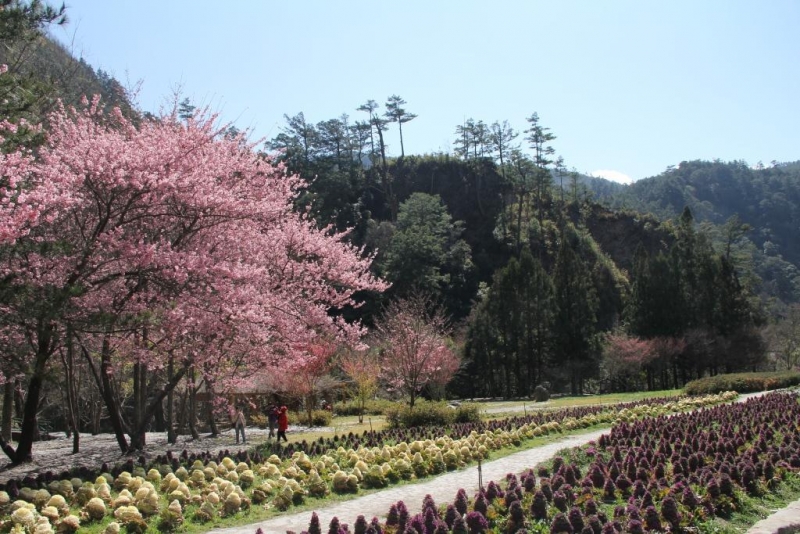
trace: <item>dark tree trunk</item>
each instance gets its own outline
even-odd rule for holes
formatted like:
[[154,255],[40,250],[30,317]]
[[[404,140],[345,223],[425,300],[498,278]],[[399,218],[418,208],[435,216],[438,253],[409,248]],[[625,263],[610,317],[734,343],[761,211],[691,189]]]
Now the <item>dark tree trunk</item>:
[[9,458],[14,465],[32,460],[32,445],[38,434],[37,416],[44,377],[48,360],[53,351],[53,342],[55,335],[54,326],[45,320],[41,320],[37,326],[37,351],[34,365],[22,411],[21,433],[20,440],[15,450],[5,439],[0,438],[0,447]]
[[121,414],[119,403],[114,393],[112,378],[111,347],[107,335],[103,341],[101,352],[101,367],[100,371],[101,391],[102,396],[107,408],[109,417],[120,449],[124,454],[128,449],[128,443],[125,436],[126,432],[125,426]]
[[166,430],[165,411],[163,405],[158,407],[154,415],[154,432],[165,432]]
[[200,437],[196,428],[196,397],[195,374],[196,373],[193,367],[189,373],[189,384],[188,388],[189,402],[189,415],[188,419],[190,434],[194,440],[198,440]]
[[14,408],[14,392],[16,381],[10,380],[5,383],[4,388],[2,420],[2,430],[0,436],[7,441],[11,441],[11,438]]
[[215,437],[219,435],[219,429],[217,424],[215,418],[213,407],[214,390],[212,382],[206,378],[206,383],[209,401],[208,399],[207,404],[207,412],[209,427],[210,425],[211,436]]
[[404,146],[402,128],[402,123],[399,119],[398,121],[399,133],[400,137],[401,147],[401,158],[404,158]]
[[[161,432],[165,431],[163,403],[157,405],[152,419],[151,420],[151,430],[157,432]],[[148,375],[148,381],[147,390],[149,396],[149,392],[157,390],[158,382],[160,378],[159,373],[151,372]],[[145,407],[146,405],[147,397],[145,397]]]
[[39,405],[38,401],[41,393],[45,363],[40,364],[37,360],[37,368],[30,380],[23,410],[20,436],[20,440],[16,449],[12,462],[16,464],[32,460],[32,446],[37,434],[37,414]]
[[68,429],[73,435],[73,455],[80,452],[79,420],[76,385],[74,348],[74,340],[71,326],[67,326],[66,339],[66,354],[62,360],[64,365],[68,422]]
[[187,407],[188,393],[189,392],[185,391],[181,394],[179,394],[179,399],[177,403],[179,407],[177,415],[177,435],[184,435],[186,431],[187,417]]
[[94,396],[92,396],[91,405],[91,425],[92,427],[91,432],[93,436],[99,435],[101,428],[100,423],[101,423],[103,403],[99,401],[95,401]]
[[[169,444],[175,444],[177,440],[174,424],[174,391],[170,390],[167,396],[166,425],[167,423],[167,438]],[[174,355],[170,352],[168,363],[168,381],[172,380],[174,372]]]
[[130,435],[131,440],[129,448],[125,452],[130,453],[144,449],[145,444],[145,437],[147,428],[155,413],[158,405],[161,404],[166,397],[177,385],[186,373],[187,369],[185,364],[181,369],[162,389],[153,399],[143,412],[140,424],[136,427]]
[[[141,426],[147,401],[147,382],[145,366],[140,362],[133,364],[133,428],[137,428]],[[145,440],[146,435],[142,435],[141,449],[146,445]]]
[[208,420],[211,432],[211,437],[217,437],[219,434],[219,430],[215,418],[212,406],[209,403],[208,410]]

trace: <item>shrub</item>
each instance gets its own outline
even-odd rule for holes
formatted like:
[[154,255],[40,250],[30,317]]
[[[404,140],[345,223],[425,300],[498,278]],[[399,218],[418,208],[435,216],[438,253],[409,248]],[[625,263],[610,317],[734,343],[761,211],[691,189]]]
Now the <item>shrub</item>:
[[250,424],[257,427],[262,428],[266,428],[268,423],[266,415],[259,413],[251,414],[248,419]]
[[746,373],[723,374],[691,381],[685,385],[684,390],[688,395],[701,395],[717,393],[725,391],[735,391],[739,393],[755,392],[796,386],[800,384],[800,372],[788,371],[784,372]]
[[407,405],[396,405],[386,411],[386,419],[390,426],[394,428],[406,428],[435,425],[438,426],[451,425],[455,420],[456,414],[456,410],[449,406],[444,402],[436,402],[421,400],[416,402],[413,410]]
[[534,398],[535,402],[543,402],[548,401],[550,397],[550,390],[542,385],[537,385],[534,391]]
[[289,422],[295,424],[306,426],[312,426],[317,427],[330,425],[332,418],[331,412],[327,410],[312,410],[311,423],[309,425],[308,415],[305,411],[300,413],[289,413]]
[[477,423],[481,421],[480,412],[480,406],[475,403],[464,403],[457,407],[455,412],[454,423]]
[[[367,401],[364,408],[364,415],[384,415],[387,409],[391,408],[398,403],[385,399],[372,399]],[[334,411],[337,415],[346,416],[355,416],[359,415],[359,402],[356,400],[350,400],[348,401],[335,404]]]

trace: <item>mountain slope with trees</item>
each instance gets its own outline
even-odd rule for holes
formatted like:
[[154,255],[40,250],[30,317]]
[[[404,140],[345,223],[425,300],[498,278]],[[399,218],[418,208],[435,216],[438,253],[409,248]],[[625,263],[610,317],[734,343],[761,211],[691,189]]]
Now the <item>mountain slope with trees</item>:
[[741,161],[723,162],[717,161],[689,161],[668,169],[660,175],[642,180],[609,194],[596,194],[600,201],[614,208],[623,207],[645,213],[652,213],[663,219],[676,217],[684,207],[689,207],[697,221],[706,226],[709,232],[720,246],[734,249],[738,269],[745,269],[757,274],[759,290],[767,298],[772,297],[789,304],[800,301],[800,231],[800,163],[774,163],[767,168],[760,164],[754,168]]

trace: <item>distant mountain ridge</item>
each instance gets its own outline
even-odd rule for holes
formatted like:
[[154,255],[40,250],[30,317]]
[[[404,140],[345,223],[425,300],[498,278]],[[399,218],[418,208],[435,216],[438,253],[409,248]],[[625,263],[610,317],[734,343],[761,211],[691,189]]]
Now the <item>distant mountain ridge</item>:
[[645,213],[652,213],[662,219],[673,219],[688,205],[697,221],[721,225],[736,214],[743,223],[749,224],[751,228],[745,239],[752,244],[755,266],[766,284],[776,284],[776,292],[784,299],[797,300],[800,295],[800,201],[800,161],[773,164],[768,167],[752,167],[743,161],[724,162],[717,161],[686,161],[656,176],[640,180],[628,186],[612,188],[595,180],[587,182],[599,201],[615,209],[630,209]]

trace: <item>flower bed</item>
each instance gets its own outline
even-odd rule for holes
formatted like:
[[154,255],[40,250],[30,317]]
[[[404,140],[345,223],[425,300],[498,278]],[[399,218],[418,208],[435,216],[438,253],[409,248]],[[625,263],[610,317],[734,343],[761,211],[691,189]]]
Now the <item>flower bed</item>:
[[[167,455],[162,463],[148,469],[131,465],[129,470],[104,473],[94,478],[50,479],[46,476],[17,483],[10,480],[4,492],[0,492],[0,528],[15,528],[43,534],[57,528],[61,532],[74,531],[81,523],[108,522],[107,532],[112,533],[122,525],[129,531],[144,531],[152,523],[162,530],[174,530],[186,520],[202,522],[243,513],[253,505],[284,509],[302,502],[309,496],[322,498],[332,492],[351,493],[363,488],[380,488],[399,481],[419,478],[457,468],[488,457],[491,452],[505,447],[518,446],[528,440],[544,435],[609,423],[635,421],[642,417],[662,416],[731,400],[737,394],[727,393],[722,395],[657,402],[630,403],[619,411],[610,407],[569,409],[486,423],[480,426],[458,425],[437,436],[434,429],[414,429],[389,435],[398,440],[390,444],[386,435],[381,446],[336,447],[314,456],[296,450],[286,459],[274,454],[264,459],[257,456],[248,462],[227,457],[179,458]],[[399,439],[411,435],[429,435],[424,439]],[[367,435],[365,441],[378,440],[379,436]]]
[[[403,501],[391,506],[385,524],[374,521],[368,525],[362,516],[356,522],[355,533],[400,533],[413,531],[424,534],[503,532],[518,532],[602,534],[695,531],[715,517],[728,517],[750,497],[762,496],[787,484],[800,491],[800,405],[797,395],[771,394],[742,404],[728,405],[668,418],[661,416],[617,424],[595,444],[572,450],[535,471],[530,469],[520,475],[508,474],[505,481],[490,483],[471,500],[464,490],[459,490],[453,503],[438,508],[429,496],[424,500],[421,514],[411,517]],[[318,518],[314,518],[308,532],[319,532]]]

